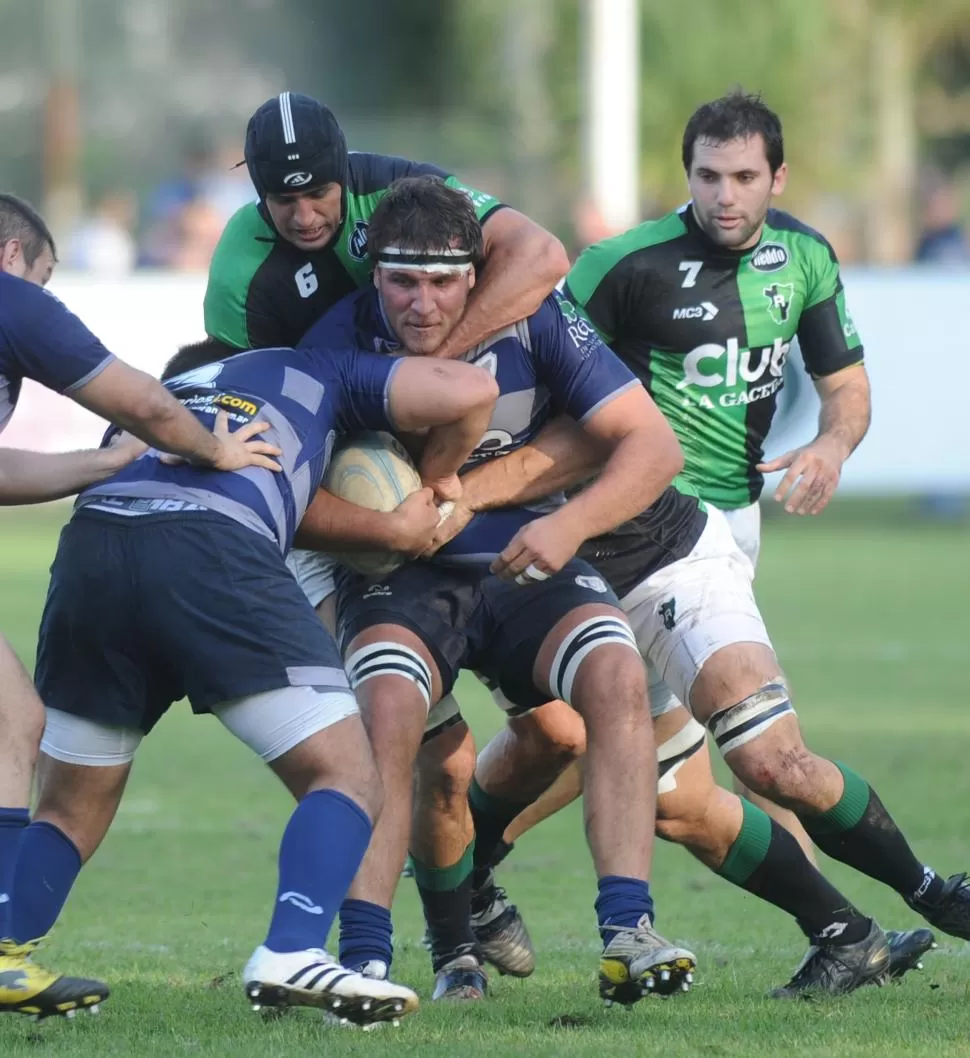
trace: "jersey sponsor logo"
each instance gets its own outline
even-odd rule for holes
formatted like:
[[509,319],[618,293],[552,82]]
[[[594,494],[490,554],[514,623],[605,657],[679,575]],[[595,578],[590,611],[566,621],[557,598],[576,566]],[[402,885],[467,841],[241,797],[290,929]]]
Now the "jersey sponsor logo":
[[348,253],[354,259],[361,262],[365,260],[367,256],[367,237],[368,225],[366,221],[360,220],[356,222],[348,240]]
[[762,290],[768,301],[768,313],[773,322],[779,325],[786,323],[789,319],[794,295],[794,284],[773,283]]
[[584,359],[590,355],[599,343],[599,337],[595,329],[570,301],[557,292],[555,297],[567,325],[567,330],[570,338]]
[[221,361],[201,366],[167,380],[165,385],[172,387],[185,385],[204,386],[211,386],[219,376],[224,366]]
[[313,178],[312,173],[304,171],[294,171],[284,176],[283,181],[286,186],[293,187],[302,187],[309,183]]
[[608,587],[603,579],[597,576],[576,575],[575,580],[576,584],[584,588],[604,594],[608,591]]
[[704,321],[709,321],[714,319],[718,315],[719,310],[712,302],[704,301],[700,305],[677,308],[673,310],[672,317],[675,320],[685,320],[700,319]]
[[768,273],[777,271],[788,265],[790,258],[787,248],[779,242],[769,242],[762,245],[751,258],[751,267],[760,272]]
[[304,299],[311,297],[319,288],[319,284],[318,279],[314,271],[313,264],[308,262],[295,272],[294,279],[300,296]]
[[459,183],[455,186],[468,197],[476,211],[480,210],[491,201],[492,196],[484,192],[466,186]]
[[363,599],[378,597],[388,597],[392,595],[392,590],[388,585],[376,583],[369,586],[366,591],[362,596]]
[[184,394],[176,393],[177,399],[189,410],[195,413],[214,416],[221,410],[225,410],[230,421],[239,424],[249,423],[257,413],[258,405],[253,401],[235,394],[215,391]]
[[[706,389],[724,385],[728,390],[716,398],[721,408],[748,404],[771,396],[782,387],[784,366],[791,344],[777,337],[772,345],[758,350],[741,349],[737,338],[728,338],[726,345],[708,343],[694,348],[684,357],[684,378],[675,386],[680,391],[692,385]],[[697,407],[714,408],[714,402],[705,394],[696,399]],[[689,407],[691,400],[685,398],[684,405]],[[763,385],[750,386],[763,380]]]
[[254,416],[258,410],[256,404],[241,397],[224,393],[219,395],[215,399],[215,403],[221,407],[233,409],[247,415]]

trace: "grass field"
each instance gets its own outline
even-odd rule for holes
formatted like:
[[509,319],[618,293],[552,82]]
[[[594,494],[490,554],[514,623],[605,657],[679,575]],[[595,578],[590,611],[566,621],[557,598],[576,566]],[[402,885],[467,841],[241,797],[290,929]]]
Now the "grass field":
[[[13,1016],[0,1020],[0,1056],[231,1056],[235,1058],[360,1055],[510,1055],[819,1056],[970,1056],[970,945],[941,936],[941,949],[901,985],[828,1002],[792,1005],[765,999],[769,987],[786,979],[804,951],[801,936],[781,913],[730,887],[670,846],[657,850],[654,886],[662,932],[692,947],[700,961],[693,994],[666,1002],[646,1000],[630,1011],[603,1008],[596,996],[597,941],[592,910],[594,880],[576,806],[523,839],[501,878],[526,916],[539,952],[539,968],[528,982],[494,978],[492,998],[476,1005],[426,1006],[399,1029],[367,1034],[327,1027],[310,1011],[265,1024],[243,1002],[238,972],[265,929],[273,889],[275,848],[289,808],[274,779],[210,718],[194,719],[179,706],[144,745],[118,819],[102,850],[82,875],[45,957],[53,966],[108,979],[115,992],[100,1016],[37,1025]],[[970,721],[964,664],[970,655],[970,526],[917,523],[892,506],[859,512],[845,505],[816,520],[773,519],[767,526],[757,589],[793,689],[805,731],[818,750],[851,762],[876,786],[922,856],[944,873],[970,868]],[[0,514],[2,585],[0,626],[29,660],[62,508]],[[413,886],[404,882],[396,910],[396,976],[427,996],[431,979]],[[827,863],[836,882],[886,926],[915,926],[917,919],[896,896],[839,865]],[[473,681],[460,694],[477,734],[487,737],[499,720]]]

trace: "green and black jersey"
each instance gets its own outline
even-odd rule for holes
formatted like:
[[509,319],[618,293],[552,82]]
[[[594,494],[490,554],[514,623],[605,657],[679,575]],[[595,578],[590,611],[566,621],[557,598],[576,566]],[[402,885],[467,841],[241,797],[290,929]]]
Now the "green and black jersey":
[[401,177],[431,174],[468,193],[482,222],[503,205],[495,197],[465,185],[436,166],[389,156],[350,152],[345,215],[338,233],[328,246],[316,252],[302,251],[277,235],[263,206],[255,202],[240,209],[230,220],[215,251],[210,268],[204,306],[206,334],[238,349],[295,345],[314,322],[343,297],[371,281],[366,245],[368,221],[391,183]]
[[746,251],[731,251],[718,246],[701,231],[690,206],[590,247],[581,255],[567,277],[566,295],[583,310],[610,346],[636,372],[673,427],[685,453],[684,476],[706,501],[730,510],[757,500],[764,482],[757,469],[783,381],[783,369],[792,340],[797,336],[806,368],[817,379],[863,360],[862,346],[846,307],[836,254],[823,236],[782,211],[770,210],[758,245]]

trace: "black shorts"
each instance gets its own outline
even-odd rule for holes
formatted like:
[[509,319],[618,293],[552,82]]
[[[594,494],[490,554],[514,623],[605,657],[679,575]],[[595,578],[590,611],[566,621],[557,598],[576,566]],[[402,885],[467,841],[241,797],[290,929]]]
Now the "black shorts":
[[187,695],[195,712],[207,712],[222,702],[293,685],[345,690],[348,686],[336,646],[286,566],[275,543],[219,514],[206,512],[127,517],[81,509],[62,531],[41,624],[35,680],[45,706],[100,723],[149,732],[172,703]]
[[442,683],[442,696],[450,692],[462,668],[474,670],[517,706],[511,715],[533,709],[549,700],[548,691],[535,687],[533,669],[540,648],[553,627],[572,610],[591,603],[610,605],[621,611],[618,599],[603,579],[585,561],[575,559],[546,581],[521,586],[478,571],[412,561],[378,583],[341,568],[337,576],[339,641],[343,649],[362,631],[377,624],[395,624],[408,629],[420,638],[434,658]]

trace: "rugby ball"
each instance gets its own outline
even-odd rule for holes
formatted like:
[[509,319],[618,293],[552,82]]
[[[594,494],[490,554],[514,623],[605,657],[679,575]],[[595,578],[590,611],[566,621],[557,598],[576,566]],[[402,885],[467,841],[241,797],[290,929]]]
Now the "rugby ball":
[[[403,445],[387,432],[357,434],[333,455],[324,480],[324,486],[334,495],[368,509],[387,512],[393,510],[410,495],[422,487],[419,473]],[[331,556],[347,567],[367,576],[385,576],[406,562],[406,556],[397,552],[348,552]]]

